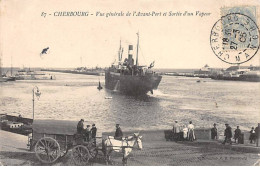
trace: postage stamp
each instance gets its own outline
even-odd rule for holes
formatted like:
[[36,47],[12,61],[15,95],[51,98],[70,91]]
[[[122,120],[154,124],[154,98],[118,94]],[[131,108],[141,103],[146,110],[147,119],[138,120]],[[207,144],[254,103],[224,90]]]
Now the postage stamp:
[[243,14],[249,17],[256,23],[257,23],[256,16],[257,18],[256,6],[240,6],[236,7],[225,7],[221,8],[221,16],[226,16],[228,14],[236,13]]
[[[246,13],[250,15],[250,16],[240,13],[228,13],[227,15],[223,16],[216,22],[212,28],[210,36],[210,41],[211,47],[215,55],[220,59],[225,62],[232,64],[240,64],[246,62],[254,57],[258,51],[259,47],[259,29],[255,21],[256,19],[253,12],[245,8]],[[229,12],[233,12],[232,10],[236,10],[240,11],[243,10],[239,8],[235,8],[231,10],[226,10]]]

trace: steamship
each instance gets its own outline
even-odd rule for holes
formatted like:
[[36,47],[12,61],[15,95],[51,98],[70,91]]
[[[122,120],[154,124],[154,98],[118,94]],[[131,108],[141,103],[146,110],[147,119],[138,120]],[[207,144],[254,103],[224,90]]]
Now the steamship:
[[149,67],[145,66],[140,66],[138,63],[139,36],[137,32],[137,43],[136,62],[134,65],[133,52],[133,45],[129,45],[128,48],[128,58],[126,58],[122,62],[123,49],[121,46],[121,42],[120,40],[120,45],[118,53],[118,62],[113,63],[106,71],[105,74],[105,86],[106,88],[111,90],[115,90],[128,95],[143,95],[149,92],[150,91],[153,95],[153,90],[157,88],[162,78],[162,76],[152,70],[153,65],[154,67],[154,62],[150,64],[150,66]]

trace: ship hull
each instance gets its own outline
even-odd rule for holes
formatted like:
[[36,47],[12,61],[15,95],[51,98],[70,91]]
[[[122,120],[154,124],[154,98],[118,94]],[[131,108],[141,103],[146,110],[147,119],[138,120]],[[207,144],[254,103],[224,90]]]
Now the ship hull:
[[123,74],[117,73],[115,73],[107,71],[105,74],[105,86],[107,89],[120,91],[121,92],[125,94],[132,95],[143,95],[150,91],[152,92],[155,88],[156,90],[162,78],[162,76],[151,74],[143,76],[121,75]]
[[11,76],[9,77],[5,77],[3,78],[7,80],[5,81],[15,81],[17,79],[15,77]]
[[7,80],[2,77],[0,77],[0,82],[6,82]]

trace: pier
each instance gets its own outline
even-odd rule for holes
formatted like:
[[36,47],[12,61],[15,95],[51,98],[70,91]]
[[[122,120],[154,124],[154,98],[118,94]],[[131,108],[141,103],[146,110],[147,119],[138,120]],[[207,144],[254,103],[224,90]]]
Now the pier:
[[211,68],[206,64],[205,66],[198,70],[191,70],[183,72],[165,72],[162,74],[169,76],[176,76],[193,77],[206,78],[210,78],[216,80],[222,80],[241,81],[260,82],[260,67],[258,66],[232,66],[226,69],[216,68]]

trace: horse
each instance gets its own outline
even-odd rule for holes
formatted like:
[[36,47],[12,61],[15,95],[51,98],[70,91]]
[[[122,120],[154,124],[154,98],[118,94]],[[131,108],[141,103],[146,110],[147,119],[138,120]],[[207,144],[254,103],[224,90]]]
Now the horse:
[[104,154],[106,163],[107,166],[109,161],[110,163],[110,155],[113,151],[116,152],[122,152],[123,154],[123,160],[122,158],[123,165],[127,165],[127,162],[128,156],[131,152],[135,145],[137,144],[137,148],[138,150],[142,150],[142,143],[141,138],[143,137],[138,135],[140,134],[135,132],[133,136],[124,137],[126,138],[122,140],[117,140],[112,136],[108,136],[108,138],[103,140],[102,141],[102,150]]

